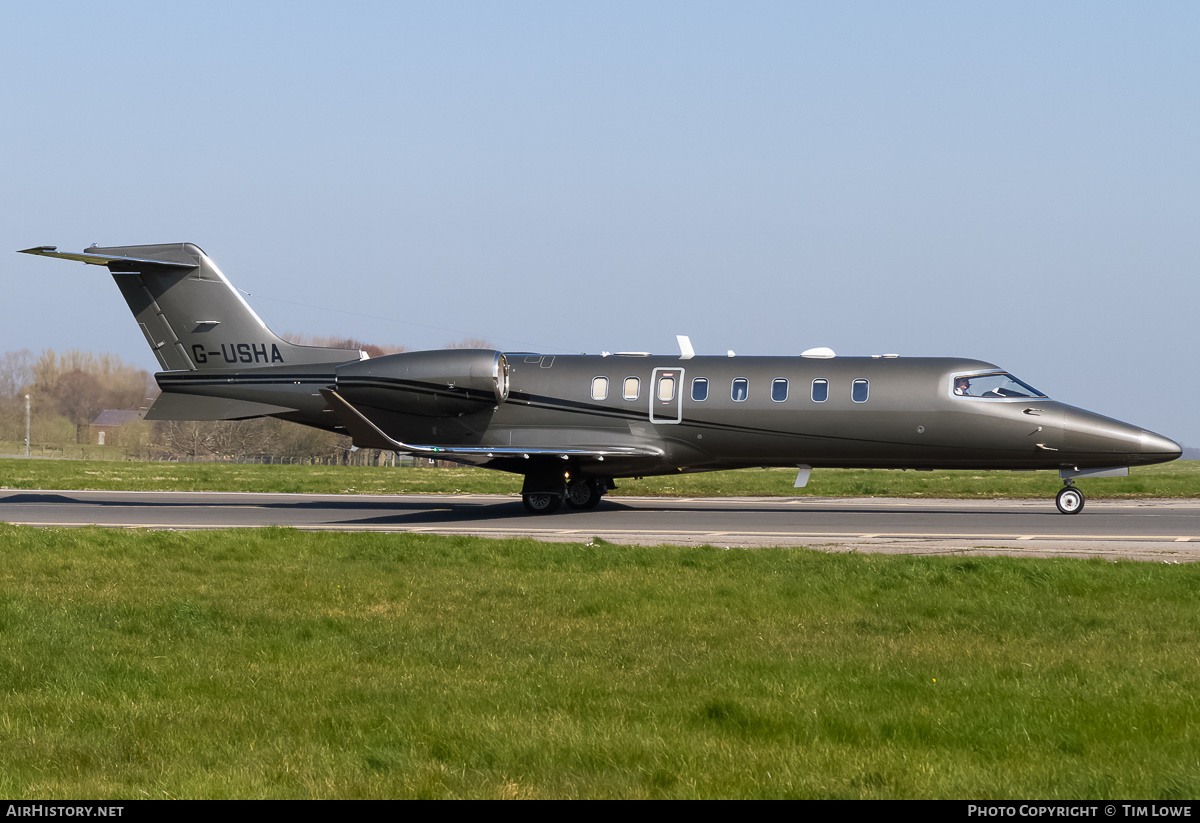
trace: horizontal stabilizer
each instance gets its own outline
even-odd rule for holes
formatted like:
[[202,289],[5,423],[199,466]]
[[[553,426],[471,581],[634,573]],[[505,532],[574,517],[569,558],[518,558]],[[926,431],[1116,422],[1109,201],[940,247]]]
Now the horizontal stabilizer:
[[198,263],[143,258],[117,254],[105,254],[85,252],[79,253],[59,252],[55,246],[40,246],[19,251],[24,253],[70,260],[96,265],[107,266],[115,261],[134,264],[180,270],[196,268]]
[[155,400],[144,419],[152,420],[196,421],[237,420],[295,411],[293,408],[236,399],[164,392]]

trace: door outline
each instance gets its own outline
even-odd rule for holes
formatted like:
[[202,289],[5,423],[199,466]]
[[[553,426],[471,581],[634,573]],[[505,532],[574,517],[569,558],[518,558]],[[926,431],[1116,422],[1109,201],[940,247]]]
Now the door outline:
[[[679,424],[682,420],[682,406],[685,369],[674,367],[663,367],[653,369],[650,386],[649,397],[649,419],[651,423],[662,424]],[[674,389],[672,397],[666,400],[660,400],[660,381],[668,376],[674,380]]]

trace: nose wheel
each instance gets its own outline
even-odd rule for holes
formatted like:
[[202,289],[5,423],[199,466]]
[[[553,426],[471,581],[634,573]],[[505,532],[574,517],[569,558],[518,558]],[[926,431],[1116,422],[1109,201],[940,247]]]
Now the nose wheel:
[[1061,489],[1056,496],[1056,505],[1059,511],[1064,514],[1078,514],[1084,507],[1085,499],[1081,492],[1073,486],[1069,485]]

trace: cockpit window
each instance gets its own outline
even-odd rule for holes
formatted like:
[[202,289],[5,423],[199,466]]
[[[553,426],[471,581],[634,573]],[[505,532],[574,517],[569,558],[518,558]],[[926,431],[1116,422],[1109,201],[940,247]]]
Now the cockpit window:
[[1009,374],[1002,372],[991,372],[987,373],[957,375],[953,378],[952,393],[958,396],[982,398],[1045,398],[1044,394]]

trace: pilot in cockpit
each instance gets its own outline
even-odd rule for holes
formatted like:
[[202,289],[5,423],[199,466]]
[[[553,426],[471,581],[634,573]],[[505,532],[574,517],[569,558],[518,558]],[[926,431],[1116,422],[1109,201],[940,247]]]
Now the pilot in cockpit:
[[960,377],[955,380],[954,389],[954,394],[961,396],[969,396],[970,380],[968,377]]

